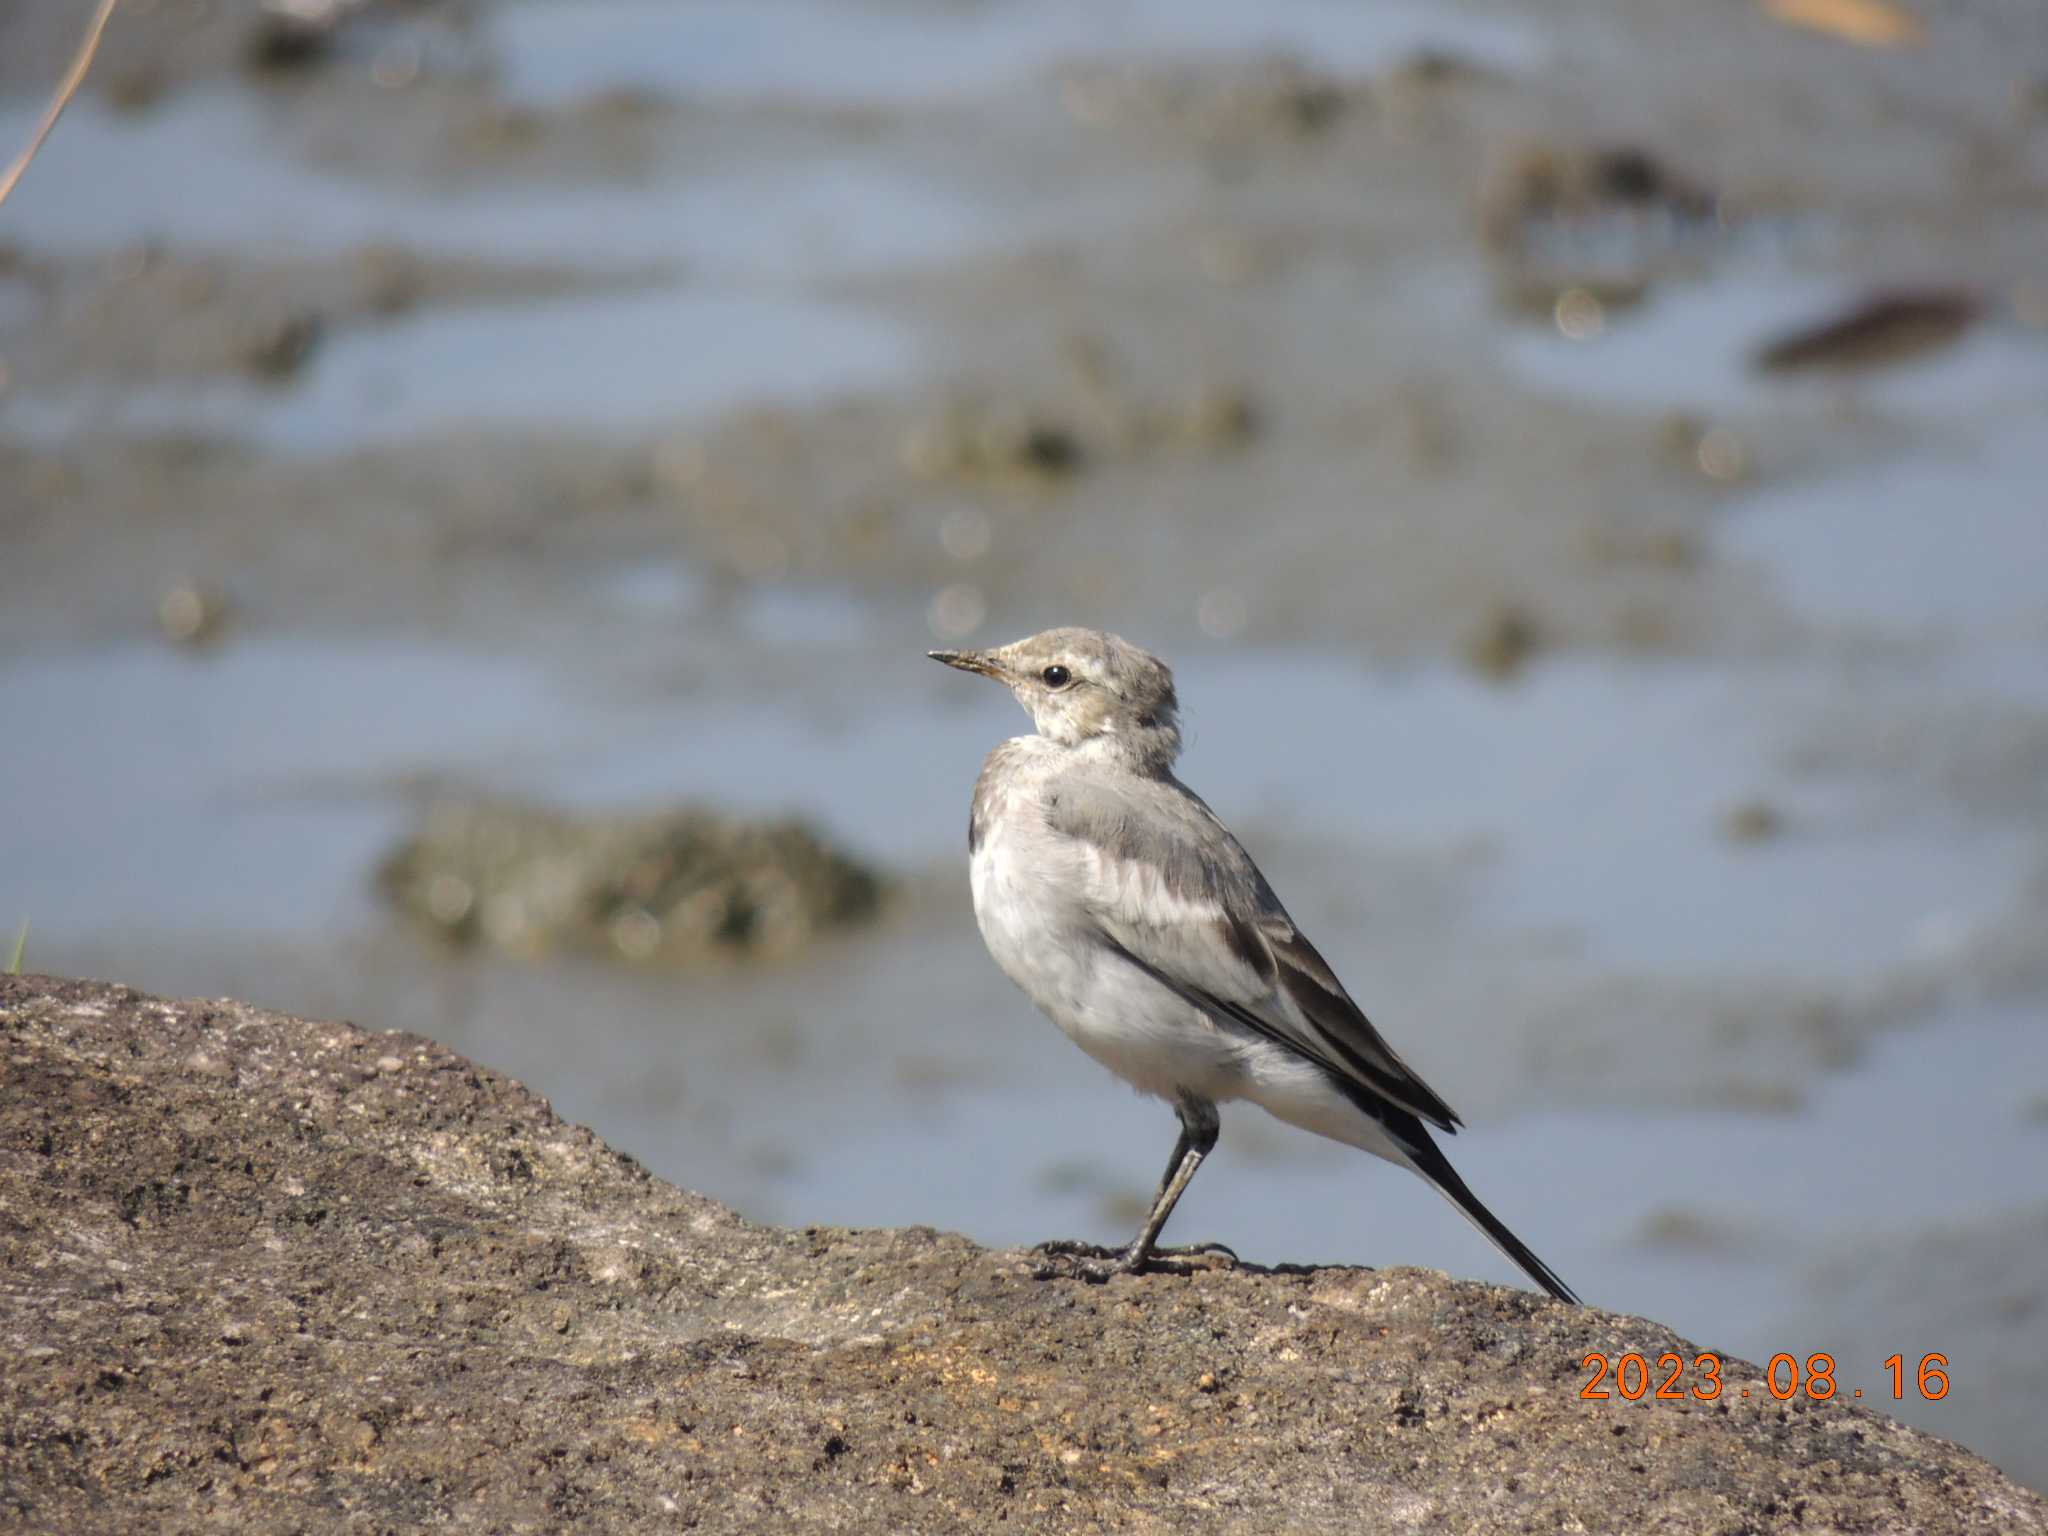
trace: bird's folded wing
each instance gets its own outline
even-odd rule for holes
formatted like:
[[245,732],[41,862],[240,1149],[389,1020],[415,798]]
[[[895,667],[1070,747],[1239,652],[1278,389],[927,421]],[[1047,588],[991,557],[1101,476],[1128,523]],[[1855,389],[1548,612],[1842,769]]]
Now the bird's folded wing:
[[1048,828],[1070,842],[1079,876],[1078,899],[1105,938],[1148,974],[1213,1016],[1230,1020],[1321,1065],[1335,1076],[1449,1131],[1460,1123],[1452,1109],[1397,1056],[1351,999],[1325,961],[1294,925],[1249,856],[1201,801],[1176,783],[1121,785],[1068,777],[1053,786],[1045,808]]

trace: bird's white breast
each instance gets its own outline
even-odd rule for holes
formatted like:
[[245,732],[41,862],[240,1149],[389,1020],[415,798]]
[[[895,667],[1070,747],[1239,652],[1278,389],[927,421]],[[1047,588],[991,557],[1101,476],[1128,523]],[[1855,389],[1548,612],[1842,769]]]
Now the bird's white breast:
[[1085,995],[1087,956],[1070,931],[1073,918],[1071,893],[1057,878],[1055,844],[1044,826],[1038,796],[1042,776],[1026,767],[989,799],[980,842],[970,860],[970,879],[976,917],[988,949],[1004,973],[1064,1027]]
[[1080,896],[1090,886],[1084,867],[1095,855],[1048,828],[1041,794],[1055,764],[1033,752],[1009,772],[984,807],[980,841],[970,860],[970,878],[976,916],[987,947],[1003,972],[1084,1051],[1141,1091],[1171,1099],[1184,1086],[1220,1100],[1242,1092],[1239,1052],[1200,1012],[1111,949]]

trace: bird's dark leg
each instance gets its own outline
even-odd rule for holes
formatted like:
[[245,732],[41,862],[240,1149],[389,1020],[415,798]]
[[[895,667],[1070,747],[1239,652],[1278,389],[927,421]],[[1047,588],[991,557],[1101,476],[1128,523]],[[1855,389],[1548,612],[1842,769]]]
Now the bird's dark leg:
[[1114,1273],[1140,1271],[1153,1257],[1222,1253],[1234,1260],[1237,1256],[1221,1244],[1206,1244],[1184,1249],[1158,1249],[1155,1241],[1199,1165],[1217,1141],[1220,1122],[1213,1102],[1184,1093],[1175,1106],[1182,1127],[1146,1220],[1133,1240],[1121,1251],[1076,1241],[1059,1240],[1039,1245],[1038,1252],[1062,1262],[1040,1266],[1039,1277],[1076,1276],[1099,1284]]
[[1184,1116],[1180,1120],[1180,1130],[1176,1143],[1163,1172],[1155,1193],[1154,1206],[1163,1198],[1174,1180],[1193,1143],[1193,1139]]
[[1173,1156],[1146,1220],[1116,1266],[1127,1273],[1141,1269],[1153,1253],[1157,1238],[1202,1161],[1218,1140],[1220,1121],[1214,1103],[1183,1091],[1176,1106],[1182,1128]]

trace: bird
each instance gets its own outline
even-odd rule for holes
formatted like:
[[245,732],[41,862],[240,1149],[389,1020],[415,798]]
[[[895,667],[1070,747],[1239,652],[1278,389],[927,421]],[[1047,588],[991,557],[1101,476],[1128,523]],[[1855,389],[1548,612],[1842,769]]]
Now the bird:
[[972,897],[979,930],[996,965],[1082,1050],[1132,1086],[1173,1106],[1181,1129],[1156,1195],[1135,1237],[1119,1251],[1070,1242],[1042,1244],[1092,1281],[1140,1271],[1170,1252],[1156,1244],[1171,1211],[1219,1137],[1219,1104],[1248,1100],[1284,1122],[1407,1167],[1436,1189],[1546,1293],[1575,1304],[1575,1292],[1472,1193],[1432,1136],[1456,1133],[1460,1118],[1386,1042],[1285,909],[1264,875],[1218,815],[1173,773],[1182,742],[1172,670],[1157,657],[1099,628],[1059,627],[990,649],[928,651],[933,660],[1004,684],[1033,720],[1036,732],[1000,742],[987,756],[974,789],[967,831]]

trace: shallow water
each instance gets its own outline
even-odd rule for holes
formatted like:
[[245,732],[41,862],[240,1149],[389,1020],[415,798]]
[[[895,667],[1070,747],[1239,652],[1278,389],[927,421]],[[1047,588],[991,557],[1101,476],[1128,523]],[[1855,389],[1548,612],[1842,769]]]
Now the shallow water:
[[670,91],[694,98],[725,97],[898,103],[985,97],[1069,58],[1194,58],[1266,51],[1299,54],[1338,74],[1365,74],[1432,47],[1499,69],[1533,67],[1548,52],[1539,32],[1510,18],[1406,0],[1366,7],[1335,0],[1277,0],[1252,8],[1215,0],[1043,0],[1031,5],[876,4],[850,7],[812,0],[724,0],[692,6],[680,24],[675,8],[652,0],[597,0],[596,4],[521,3],[497,11],[490,31],[502,55],[508,90],[521,99],[554,103],[624,88]]
[[[824,669],[779,695],[716,680],[674,696],[622,684],[592,688],[558,658],[471,654],[412,642],[272,642],[189,659],[145,643],[0,669],[0,709],[50,723],[0,768],[0,797],[45,811],[0,833],[0,858],[53,932],[74,921],[142,921],[182,910],[174,891],[206,890],[192,921],[291,930],[335,916],[338,894],[357,891],[421,781],[466,785],[588,807],[696,798],[742,810],[803,812],[869,856],[914,869],[955,853],[965,796],[983,747],[1026,726],[1008,699],[937,671],[907,644],[883,663]],[[1567,937],[1577,964],[1655,973],[1847,980],[1990,928],[2016,902],[2041,850],[2017,828],[1927,796],[1874,809],[1881,780],[1801,771],[1802,718],[1849,698],[1843,674],[1816,667],[1755,672],[1695,663],[1562,662],[1507,690],[1446,666],[1380,674],[1330,657],[1243,653],[1184,662],[1180,685],[1195,723],[1182,772],[1250,835],[1353,851],[1366,871],[1381,846],[1474,863],[1465,878],[1474,930]],[[1720,826],[1731,807],[1758,797],[1785,809],[1788,833],[1757,847],[1729,842]],[[1866,688],[1865,707],[1887,720],[1950,688],[1944,678]],[[146,741],[151,771],[137,784],[121,743]],[[1290,721],[1288,751],[1270,750],[1273,720]]]
[[1726,531],[1722,547],[1730,557],[1761,562],[1798,610],[1818,623],[1959,638],[1979,655],[2000,636],[2039,643],[2048,624],[2048,514],[2044,514],[2041,488],[2048,485],[2048,394],[2039,413],[2026,410],[2024,392],[2012,404],[2020,421],[1999,417],[1973,441],[1943,450],[1927,450],[1823,482],[1792,485],[1747,499]]
[[1905,414],[1935,423],[2003,416],[2038,419],[2048,407],[2048,339],[1993,323],[1979,324],[1957,342],[1916,361],[1855,376],[1761,373],[1752,362],[1761,347],[1785,333],[1824,322],[1854,306],[1860,294],[1841,282],[1740,264],[1698,281],[1672,281],[1658,286],[1641,305],[1611,315],[1597,334],[1574,340],[1552,328],[1524,327],[1503,339],[1502,358],[1530,387],[1623,409],[1652,412],[1688,410],[1733,416],[1786,410],[1836,415],[1850,408]]
[[[657,194],[644,173],[538,177],[513,170],[449,181],[333,165],[292,112],[250,93],[204,88],[136,117],[84,102],[73,108],[7,209],[43,249],[91,253],[146,240],[254,259],[295,252],[345,252],[365,245],[391,245],[435,255],[608,273],[657,267],[754,285],[809,280],[964,254],[1014,237],[1020,210],[956,180],[932,175],[857,143],[831,143],[742,168],[693,160],[670,166]],[[36,104],[0,101],[0,138],[16,143],[35,122]]]
[[743,399],[798,404],[902,382],[913,374],[911,338],[882,318],[805,298],[701,290],[684,286],[555,301],[434,311],[342,333],[318,347],[292,388],[232,379],[113,390],[89,387],[0,403],[0,424],[20,436],[52,441],[105,432],[150,436],[173,434],[249,441],[283,454],[327,454],[452,430],[542,428],[624,436]]

